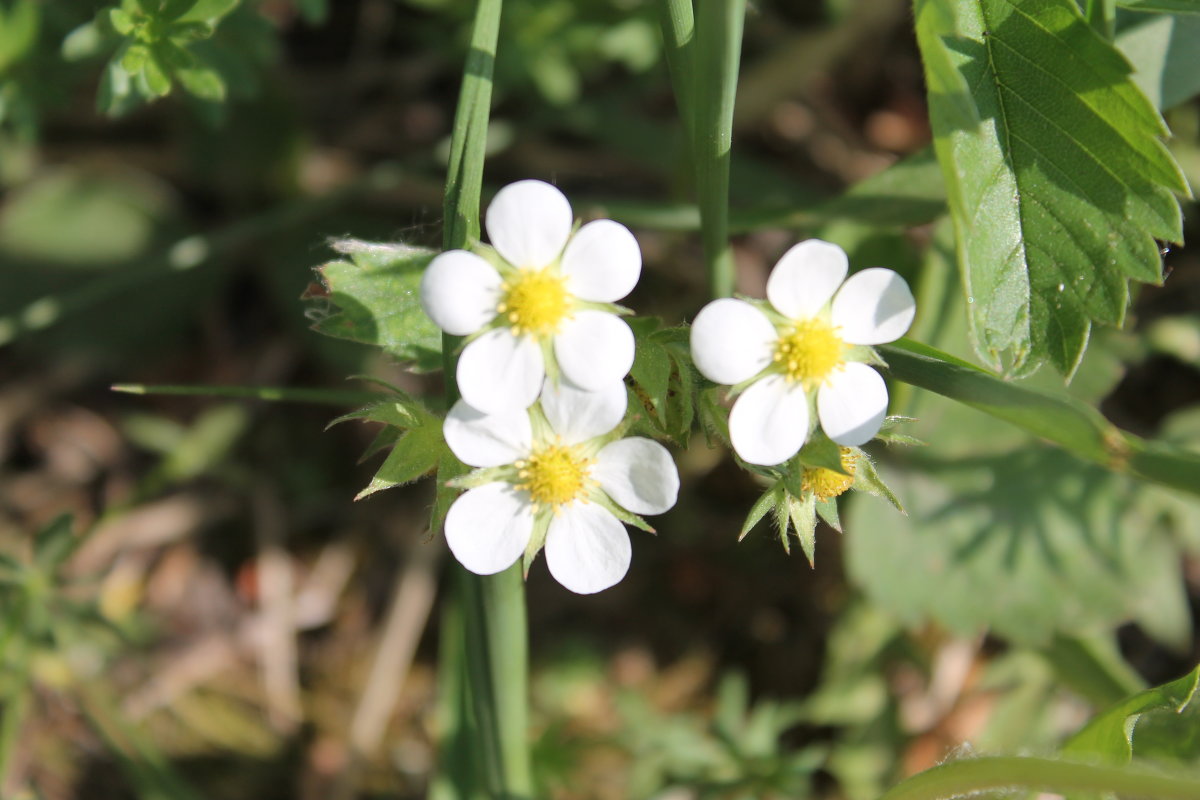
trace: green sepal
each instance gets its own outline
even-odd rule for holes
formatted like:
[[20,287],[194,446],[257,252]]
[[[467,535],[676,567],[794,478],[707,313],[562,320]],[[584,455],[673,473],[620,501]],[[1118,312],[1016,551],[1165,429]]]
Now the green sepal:
[[901,424],[915,422],[915,418],[903,416],[887,416],[874,438],[890,445],[921,446],[926,446],[926,442],[916,437],[893,430]]
[[781,543],[786,553],[790,555],[790,544],[788,535],[788,531],[790,522],[789,515],[788,500],[790,496],[786,496],[773,507],[773,513],[776,529]]
[[388,398],[340,416],[327,423],[326,430],[345,422],[353,420],[359,420],[379,422],[404,429],[433,423],[438,419],[416,401],[407,399],[400,400]]
[[873,463],[866,455],[860,451],[854,481],[852,488],[886,500],[901,513],[908,515],[897,497],[887,485],[881,479]]
[[456,476],[448,482],[448,486],[461,490],[476,488],[493,482],[512,482],[516,477],[516,469],[510,465],[500,466],[474,469]]
[[815,493],[809,492],[801,499],[789,495],[787,504],[789,517],[811,567],[815,565],[815,534],[816,522]]
[[589,500],[596,503],[624,523],[653,534],[658,532],[641,517],[620,506],[601,490],[589,494]]
[[825,435],[821,429],[816,428],[798,454],[798,461],[806,467],[827,469],[845,475],[851,474],[843,467],[840,447]]
[[431,535],[435,535],[441,531],[450,507],[459,495],[459,491],[454,485],[455,480],[467,473],[469,468],[464,464],[447,448],[439,462],[436,477],[435,497],[431,514],[430,530]]
[[827,498],[829,499],[816,501],[815,507],[818,515],[828,525],[839,533],[843,532],[840,521],[837,502],[837,498]]
[[738,538],[739,542],[743,540],[754,526],[769,512],[776,508],[783,499],[784,493],[782,481],[777,481],[766,490],[754,504],[747,515]]
[[375,455],[385,449],[392,447],[403,434],[403,430],[389,425],[381,428],[358,459],[357,464],[362,464],[369,460]]
[[442,436],[441,424],[433,423],[414,426],[396,441],[385,461],[369,484],[353,499],[360,500],[376,492],[415,481],[432,471],[448,451]]
[[523,577],[527,577],[532,564],[537,555],[543,548],[550,524],[554,516],[553,511],[546,509],[535,515],[530,538],[522,558],[522,569]]

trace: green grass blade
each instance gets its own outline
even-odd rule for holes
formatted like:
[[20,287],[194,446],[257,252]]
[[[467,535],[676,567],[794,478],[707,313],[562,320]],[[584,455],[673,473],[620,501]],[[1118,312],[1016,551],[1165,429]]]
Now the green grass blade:
[[385,394],[376,392],[311,388],[235,386],[117,384],[112,384],[111,391],[139,395],[162,395],[215,397],[342,406],[360,405],[387,398]]
[[1081,458],[1096,463],[1109,469],[1200,496],[1200,455],[1162,442],[1147,442],[1112,425],[1095,409],[1069,396],[1052,394],[1019,385],[933,348],[906,340],[878,348],[888,364],[887,373],[893,378],[942,395],[1004,420]]
[[735,279],[733,253],[729,240],[729,177],[733,113],[738,78],[745,7],[745,0],[705,0],[699,6],[694,57],[690,65],[693,69],[695,117],[693,152],[701,220],[701,233],[711,298],[725,297],[733,293]]
[[694,94],[695,90],[693,64],[694,52],[695,24],[692,0],[661,0],[658,4],[663,41],[673,89],[679,114],[690,146],[694,145],[693,134],[695,115]]
[[445,224],[442,243],[446,250],[462,248],[479,238],[480,229],[479,212],[483,169],[492,95],[494,65],[502,5],[501,0],[480,0],[477,6],[451,140],[451,149],[444,202]]

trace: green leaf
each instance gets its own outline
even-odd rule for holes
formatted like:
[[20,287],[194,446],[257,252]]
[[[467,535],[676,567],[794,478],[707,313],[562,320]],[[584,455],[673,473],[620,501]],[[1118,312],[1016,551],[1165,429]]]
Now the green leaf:
[[41,10],[37,0],[16,0],[6,9],[0,6],[0,74],[4,73],[10,66],[25,57],[36,44],[41,23]]
[[128,47],[125,51],[121,59],[121,66],[130,73],[136,73],[142,70],[151,55],[149,47],[143,44],[136,44]]
[[[925,63],[936,149],[947,184],[977,352],[996,365],[1007,359],[1015,371],[1028,371],[1047,360],[1068,376],[1078,367],[1093,322],[1121,324],[1128,304],[1128,280],[1160,282],[1161,261],[1155,239],[1178,241],[1182,238],[1180,208],[1172,192],[1187,194],[1185,179],[1159,138],[1167,132],[1156,110],[1129,78],[1131,69],[1119,52],[1087,24],[1074,0],[919,0],[917,7],[918,39]],[[971,125],[963,110],[968,103],[975,107],[980,123]],[[966,97],[952,69],[965,78]]]
[[204,23],[210,23],[218,20],[232,12],[238,6],[239,0],[198,0],[191,3],[185,2],[175,4],[180,7],[166,17],[171,21],[177,23],[199,22]]
[[1164,13],[1175,13],[1200,14],[1200,0],[1117,0],[1117,5],[1134,11]]
[[972,635],[986,628],[1017,643],[1047,647],[1056,633],[1073,634],[1156,615],[1163,637],[1175,641],[1189,629],[1186,598],[1179,575],[1179,555],[1172,525],[1156,505],[1145,503],[1134,482],[1045,447],[1031,446],[992,456],[938,458],[927,451],[908,451],[903,468],[888,471],[889,481],[905,499],[909,516],[899,516],[884,505],[855,497],[845,514],[847,563],[852,578],[873,600],[912,626],[931,618],[961,635]]
[[136,26],[133,16],[126,11],[120,8],[111,8],[109,11],[109,21],[115,31],[123,36],[127,36],[133,32]]
[[1193,705],[1200,682],[1200,666],[1183,677],[1169,683],[1140,692],[1093,718],[1087,725],[1068,740],[1062,751],[1063,755],[1115,765],[1129,764],[1138,745],[1137,739],[1138,727],[1143,715],[1157,711],[1180,714]]
[[[171,80],[162,62],[157,58],[155,53],[151,52],[142,66],[141,74],[151,95],[160,97],[169,94],[171,87]],[[130,69],[130,73],[137,71]]]
[[220,102],[224,100],[226,95],[226,86],[219,73],[208,67],[176,69],[173,74],[183,88],[191,94],[200,99],[215,102]]
[[34,545],[35,563],[44,571],[48,573],[58,568],[74,551],[85,537],[74,535],[72,528],[73,518],[68,514],[62,514],[37,533]]
[[[428,250],[403,246],[349,241],[338,244],[338,249],[350,255],[352,260],[330,262],[318,270],[329,293],[325,308],[314,308],[310,314],[325,314],[313,325],[316,331],[331,336],[376,346],[419,371],[429,371],[441,367],[441,333],[420,307],[419,287],[423,270],[436,253]],[[337,310],[331,313],[327,306],[330,302]]]
[[370,483],[354,499],[360,500],[376,492],[415,481],[434,469],[446,451],[439,420],[434,420],[411,429],[396,442],[386,459]]

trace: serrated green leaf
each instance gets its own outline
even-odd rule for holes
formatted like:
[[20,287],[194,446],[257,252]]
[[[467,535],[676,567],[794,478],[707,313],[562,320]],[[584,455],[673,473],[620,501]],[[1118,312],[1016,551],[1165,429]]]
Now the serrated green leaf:
[[419,371],[430,371],[441,367],[441,333],[420,307],[419,286],[423,270],[436,253],[429,250],[396,245],[344,242],[338,248],[351,255],[352,261],[330,262],[318,270],[330,294],[329,299],[337,310],[315,323],[314,329],[326,335],[377,346],[401,361],[408,362]]
[[714,441],[720,441],[728,447],[730,443],[728,423],[728,411],[722,405],[719,398],[722,389],[711,387],[701,391],[699,398],[699,416],[701,425],[711,447]]
[[653,410],[661,417],[665,411],[672,366],[671,360],[661,342],[654,339],[651,335],[659,329],[659,320],[648,318],[630,320],[630,326],[634,332],[636,345],[634,362],[630,373],[637,387],[641,389],[645,396],[642,400],[649,403]]
[[415,481],[434,469],[446,450],[440,424],[430,423],[413,428],[397,440],[385,461],[369,484],[354,499],[360,500],[377,492]]
[[783,490],[781,485],[778,481],[765,491],[750,509],[741,529],[738,539],[740,541],[745,538],[753,527],[768,513],[775,509],[783,497]]
[[[1087,24],[1073,0],[921,0],[917,7],[918,42],[924,57],[936,150],[947,184],[977,352],[998,366],[1006,357],[1016,371],[1030,370],[1047,360],[1069,376],[1079,364],[1093,322],[1121,324],[1128,301],[1128,279],[1157,283],[1161,278],[1161,261],[1155,239],[1178,241],[1182,238],[1179,204],[1171,192],[1188,193],[1182,173],[1158,137],[1167,133],[1160,116],[1129,78],[1130,67],[1118,51]],[[965,125],[961,109],[968,100],[977,109],[980,124]],[[955,90],[951,67],[965,78],[968,97]]]
[[1117,0],[1117,5],[1134,11],[1162,13],[1177,13],[1200,14],[1200,0]]
[[901,470],[889,470],[888,479],[905,499],[909,514],[903,518],[881,504],[857,497],[845,510],[847,567],[854,580],[874,601],[911,625],[932,618],[956,633],[970,636],[985,628],[1016,643],[1046,646],[1057,632],[1074,633],[1117,624],[1141,616],[1144,596],[1155,595],[1154,613],[1186,631],[1188,617],[1182,581],[1165,577],[1178,575],[1178,553],[1172,532],[1158,509],[1143,507],[1131,481],[1042,446],[1028,446],[994,456],[933,458],[910,450]]
[[[1062,749],[1062,754],[1069,757],[1115,765],[1129,764],[1138,746],[1138,729],[1143,715],[1157,711],[1180,714],[1193,705],[1200,682],[1200,666],[1183,677],[1169,683],[1140,692],[1095,717],[1082,729],[1069,739]],[[1077,795],[1074,799],[1082,800],[1083,796]]]

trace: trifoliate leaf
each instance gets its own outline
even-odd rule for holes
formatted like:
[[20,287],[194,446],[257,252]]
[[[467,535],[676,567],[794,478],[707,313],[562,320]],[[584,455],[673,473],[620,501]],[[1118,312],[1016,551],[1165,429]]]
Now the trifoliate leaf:
[[[974,341],[981,356],[999,366],[1006,358],[1019,373],[1048,360],[1067,376],[1078,366],[1093,322],[1121,324],[1128,302],[1128,280],[1160,282],[1161,261],[1156,240],[1181,241],[1180,207],[1172,192],[1187,194],[1183,175],[1159,138],[1168,132],[1156,110],[1130,79],[1131,68],[1118,51],[1087,24],[1074,0],[920,0],[917,4],[918,39],[925,65],[936,150],[948,187],[960,268],[965,277]],[[977,125],[963,111],[969,103],[976,109]]]
[[[331,262],[318,269],[329,295],[319,299],[323,306],[314,307],[310,314],[320,317],[313,328],[327,335],[377,346],[419,371],[430,371],[441,367],[441,333],[420,307],[419,286],[424,268],[435,255],[433,251],[403,246],[350,241],[338,244],[338,249],[350,255],[352,260]],[[337,309],[331,312],[329,303]]]

